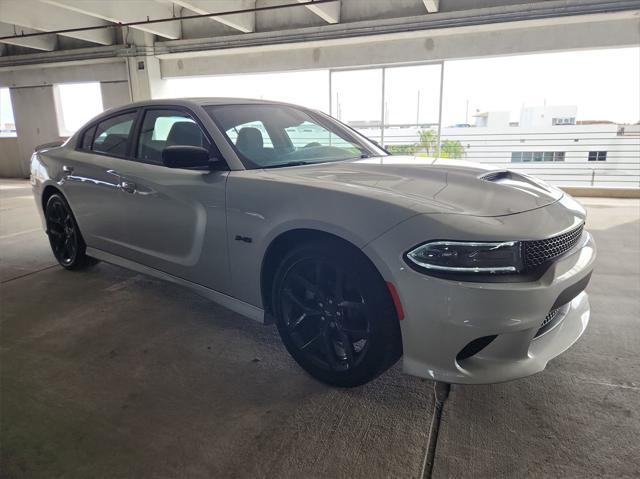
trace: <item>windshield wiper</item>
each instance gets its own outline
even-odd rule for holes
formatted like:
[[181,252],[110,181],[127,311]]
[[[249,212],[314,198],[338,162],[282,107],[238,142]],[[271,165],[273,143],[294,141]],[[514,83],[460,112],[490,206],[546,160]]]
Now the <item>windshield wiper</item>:
[[[313,162],[301,161],[291,161],[289,162],[281,163],[263,167],[266,168],[277,168],[295,166],[300,166],[310,164]],[[317,163],[321,163],[319,162],[314,162]]]

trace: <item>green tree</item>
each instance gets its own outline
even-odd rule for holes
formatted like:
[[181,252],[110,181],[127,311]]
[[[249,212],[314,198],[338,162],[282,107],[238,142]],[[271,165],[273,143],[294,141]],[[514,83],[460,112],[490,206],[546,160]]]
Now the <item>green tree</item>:
[[411,155],[415,154],[419,147],[416,143],[412,144],[398,144],[386,145],[386,149],[393,154],[411,154]]
[[456,140],[444,140],[441,145],[441,152],[439,156],[443,158],[458,159],[464,157],[465,150],[463,146],[460,141]]
[[437,135],[431,130],[420,130],[419,133],[420,142],[420,146],[428,155],[435,152],[437,148]]

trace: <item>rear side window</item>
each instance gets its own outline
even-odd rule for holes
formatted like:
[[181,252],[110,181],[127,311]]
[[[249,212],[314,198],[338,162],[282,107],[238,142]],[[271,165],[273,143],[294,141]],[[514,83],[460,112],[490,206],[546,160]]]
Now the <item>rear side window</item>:
[[97,125],[92,149],[93,151],[121,157],[126,156],[129,137],[136,117],[136,112],[130,112],[115,116],[101,122]]
[[81,144],[80,145],[80,149],[85,150],[90,150],[92,145],[93,139],[95,133],[96,127],[94,126],[84,132]]

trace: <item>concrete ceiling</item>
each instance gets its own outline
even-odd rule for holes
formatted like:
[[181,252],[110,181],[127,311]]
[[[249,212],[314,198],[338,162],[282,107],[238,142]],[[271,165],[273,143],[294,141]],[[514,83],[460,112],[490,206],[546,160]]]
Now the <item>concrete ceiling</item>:
[[429,61],[474,56],[578,48],[596,48],[637,43],[637,26],[640,19],[640,0],[276,0],[0,0],[0,71],[10,73],[12,69],[106,61],[127,58],[153,58],[161,61],[162,77],[240,72],[351,66],[365,64]]
[[[298,27],[340,23],[342,10],[347,4],[348,21],[376,18],[380,19],[406,16],[407,12],[414,14],[425,14],[438,12],[440,0],[396,0],[392,2],[371,0],[320,0],[319,4],[312,0],[72,0],[0,0],[0,37],[21,36],[26,38],[2,38],[0,43],[25,48],[18,53],[28,53],[32,51],[50,51],[61,49],[57,40],[58,35],[83,41],[77,47],[115,44],[120,24],[134,22],[150,22],[130,27],[157,36],[158,40],[174,40],[198,37],[198,31],[211,36],[250,33],[262,30],[272,30],[280,27],[277,20],[271,22],[269,17],[274,14]],[[156,20],[268,7],[296,4],[295,12],[280,10],[266,10],[260,29],[256,29],[256,15],[261,15],[263,11],[231,14],[215,17],[152,23]],[[89,27],[107,27],[113,27],[36,36],[30,34]]]

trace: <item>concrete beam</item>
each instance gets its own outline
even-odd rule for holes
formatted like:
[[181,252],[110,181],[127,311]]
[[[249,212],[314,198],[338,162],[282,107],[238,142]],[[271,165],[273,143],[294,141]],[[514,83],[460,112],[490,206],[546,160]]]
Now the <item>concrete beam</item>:
[[439,0],[423,0],[423,2],[426,8],[428,13],[435,13],[439,11]]
[[[0,0],[0,17],[4,23],[19,25],[43,31],[47,31],[107,25],[110,23],[93,17],[63,10],[54,6],[38,2],[28,1]],[[62,35],[104,45],[110,45],[114,43],[114,32],[110,29],[101,29],[96,30],[68,33]]]
[[[174,3],[199,14],[206,14],[244,9],[255,8],[255,0],[173,0]],[[245,33],[252,32],[255,30],[255,12],[248,12],[250,13],[235,14],[218,17],[212,17],[211,20],[218,22]]]
[[[114,23],[123,23],[166,18],[174,16],[172,5],[142,0],[111,0],[107,1],[95,0],[40,0],[46,3],[63,9],[94,17]],[[153,23],[131,27],[170,39],[179,39],[181,35],[181,29],[180,20],[173,22]]]
[[578,17],[565,17],[554,19],[551,25],[549,20],[537,20],[416,32],[401,33],[378,36],[289,43],[215,50],[207,53],[199,52],[160,55],[163,78],[226,74],[269,72],[430,62],[443,60],[597,48],[611,48],[637,45],[638,31],[638,19],[631,13],[621,12],[617,14],[601,14]]
[[[306,5],[307,10],[308,9],[324,20],[328,23],[332,24],[339,23],[340,19],[340,0],[330,3],[326,3],[315,5]],[[309,0],[296,0],[300,3],[304,3]]]
[[127,81],[128,77],[126,64],[123,58],[111,58],[100,60],[83,60],[72,62],[54,63],[16,67],[0,68],[0,87],[30,87],[55,84],[94,81]]
[[[0,42],[44,51],[52,51],[56,48],[57,42],[56,35],[54,34],[40,36],[2,40]],[[20,26],[11,25],[9,24],[0,22],[0,37],[33,33],[39,32],[36,30]]]

